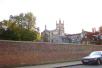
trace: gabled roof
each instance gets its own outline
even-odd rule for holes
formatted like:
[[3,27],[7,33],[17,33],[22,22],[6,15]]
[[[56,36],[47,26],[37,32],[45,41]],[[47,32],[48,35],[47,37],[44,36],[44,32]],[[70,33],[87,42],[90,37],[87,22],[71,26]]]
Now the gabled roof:
[[52,30],[46,30],[48,29],[44,30],[44,31],[40,33],[48,32],[52,32],[56,31],[56,29]]
[[66,36],[70,36],[79,35],[82,33],[79,33],[75,34],[69,34]]
[[63,39],[67,39],[69,37],[65,36],[59,35],[58,36]]
[[50,32],[50,30],[43,30],[45,31],[41,32],[41,34],[46,32]]
[[85,36],[82,38],[84,39],[86,35],[88,39],[86,40],[90,39],[91,41],[93,37],[95,40],[97,36],[98,37],[99,32],[91,33],[93,32],[86,32]]
[[65,39],[70,39],[68,36],[58,35],[60,38]]
[[91,35],[95,35],[100,33],[96,31],[95,33],[87,31],[83,31],[82,33],[86,33]]

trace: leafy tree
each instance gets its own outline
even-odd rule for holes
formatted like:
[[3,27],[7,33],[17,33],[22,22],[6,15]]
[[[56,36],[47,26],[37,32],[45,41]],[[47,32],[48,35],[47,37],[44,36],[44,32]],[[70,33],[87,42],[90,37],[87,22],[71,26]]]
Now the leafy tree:
[[1,35],[1,38],[5,40],[18,40],[18,36],[13,33],[16,31],[12,30],[11,31],[8,27],[8,29],[4,31]]
[[32,13],[22,14],[24,13],[22,13],[18,16],[13,16],[11,15],[9,20],[4,20],[0,22],[0,25],[3,26],[4,26],[2,30],[2,33],[0,35],[1,38],[5,40],[10,40],[25,41],[35,41],[39,39],[40,39],[40,33],[36,32],[38,31],[32,30],[33,27],[34,29],[36,24],[35,23],[36,18],[34,17]]
[[28,14],[24,14],[22,13],[18,15],[14,16],[10,15],[10,20],[11,20],[15,22],[17,23],[15,24],[18,24],[20,28],[25,28],[31,30],[29,29],[35,28],[36,22],[35,24],[36,17],[30,12],[26,13]]
[[4,23],[0,22],[0,36],[5,30],[2,26],[2,24]]
[[0,26],[2,26],[2,22],[0,22]]
[[13,30],[17,27],[16,23],[10,20],[5,20],[1,21],[2,23],[2,32],[1,35],[0,33],[1,39],[8,40],[17,40],[18,39],[17,35],[14,34],[15,30]]
[[40,39],[40,34],[37,32],[33,30],[29,30],[24,28],[21,29],[17,27],[13,29],[9,28],[6,29],[8,30],[6,30],[0,35],[2,39],[6,40],[10,40],[23,41],[35,41],[39,39]]
[[[17,32],[15,33],[18,35],[19,39],[19,41],[35,41],[39,39],[41,38],[39,38],[40,36],[39,33],[33,30],[30,30],[23,28],[21,29]],[[38,35],[39,35],[39,36],[38,36]]]

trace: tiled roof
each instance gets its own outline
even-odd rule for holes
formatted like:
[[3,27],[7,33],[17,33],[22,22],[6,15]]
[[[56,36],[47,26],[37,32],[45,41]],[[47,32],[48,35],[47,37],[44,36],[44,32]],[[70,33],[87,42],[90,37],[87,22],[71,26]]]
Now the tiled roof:
[[71,39],[66,36],[58,35],[60,38],[65,39]]
[[82,33],[78,33],[76,34],[68,34],[67,36],[79,35]]

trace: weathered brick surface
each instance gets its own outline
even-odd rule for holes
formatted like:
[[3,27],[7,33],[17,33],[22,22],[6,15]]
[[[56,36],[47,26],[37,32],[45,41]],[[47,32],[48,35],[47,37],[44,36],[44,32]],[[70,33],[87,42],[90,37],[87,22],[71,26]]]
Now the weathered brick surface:
[[81,45],[75,44],[77,45],[73,44],[62,44],[48,43],[44,43],[30,42],[26,42],[10,41],[2,41],[1,39],[0,44],[0,64],[14,64],[29,63],[36,63],[49,61],[53,61],[66,60],[78,59],[82,58],[82,57],[87,55],[91,52],[93,51],[102,50],[102,46],[100,45]]

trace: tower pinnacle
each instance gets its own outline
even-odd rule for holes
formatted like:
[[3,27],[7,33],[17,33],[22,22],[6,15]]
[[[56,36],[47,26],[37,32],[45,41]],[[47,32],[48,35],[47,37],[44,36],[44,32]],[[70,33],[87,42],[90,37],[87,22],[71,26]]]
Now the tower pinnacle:
[[59,23],[61,23],[61,19],[59,19]]
[[45,30],[47,30],[46,27],[46,23],[45,26]]

